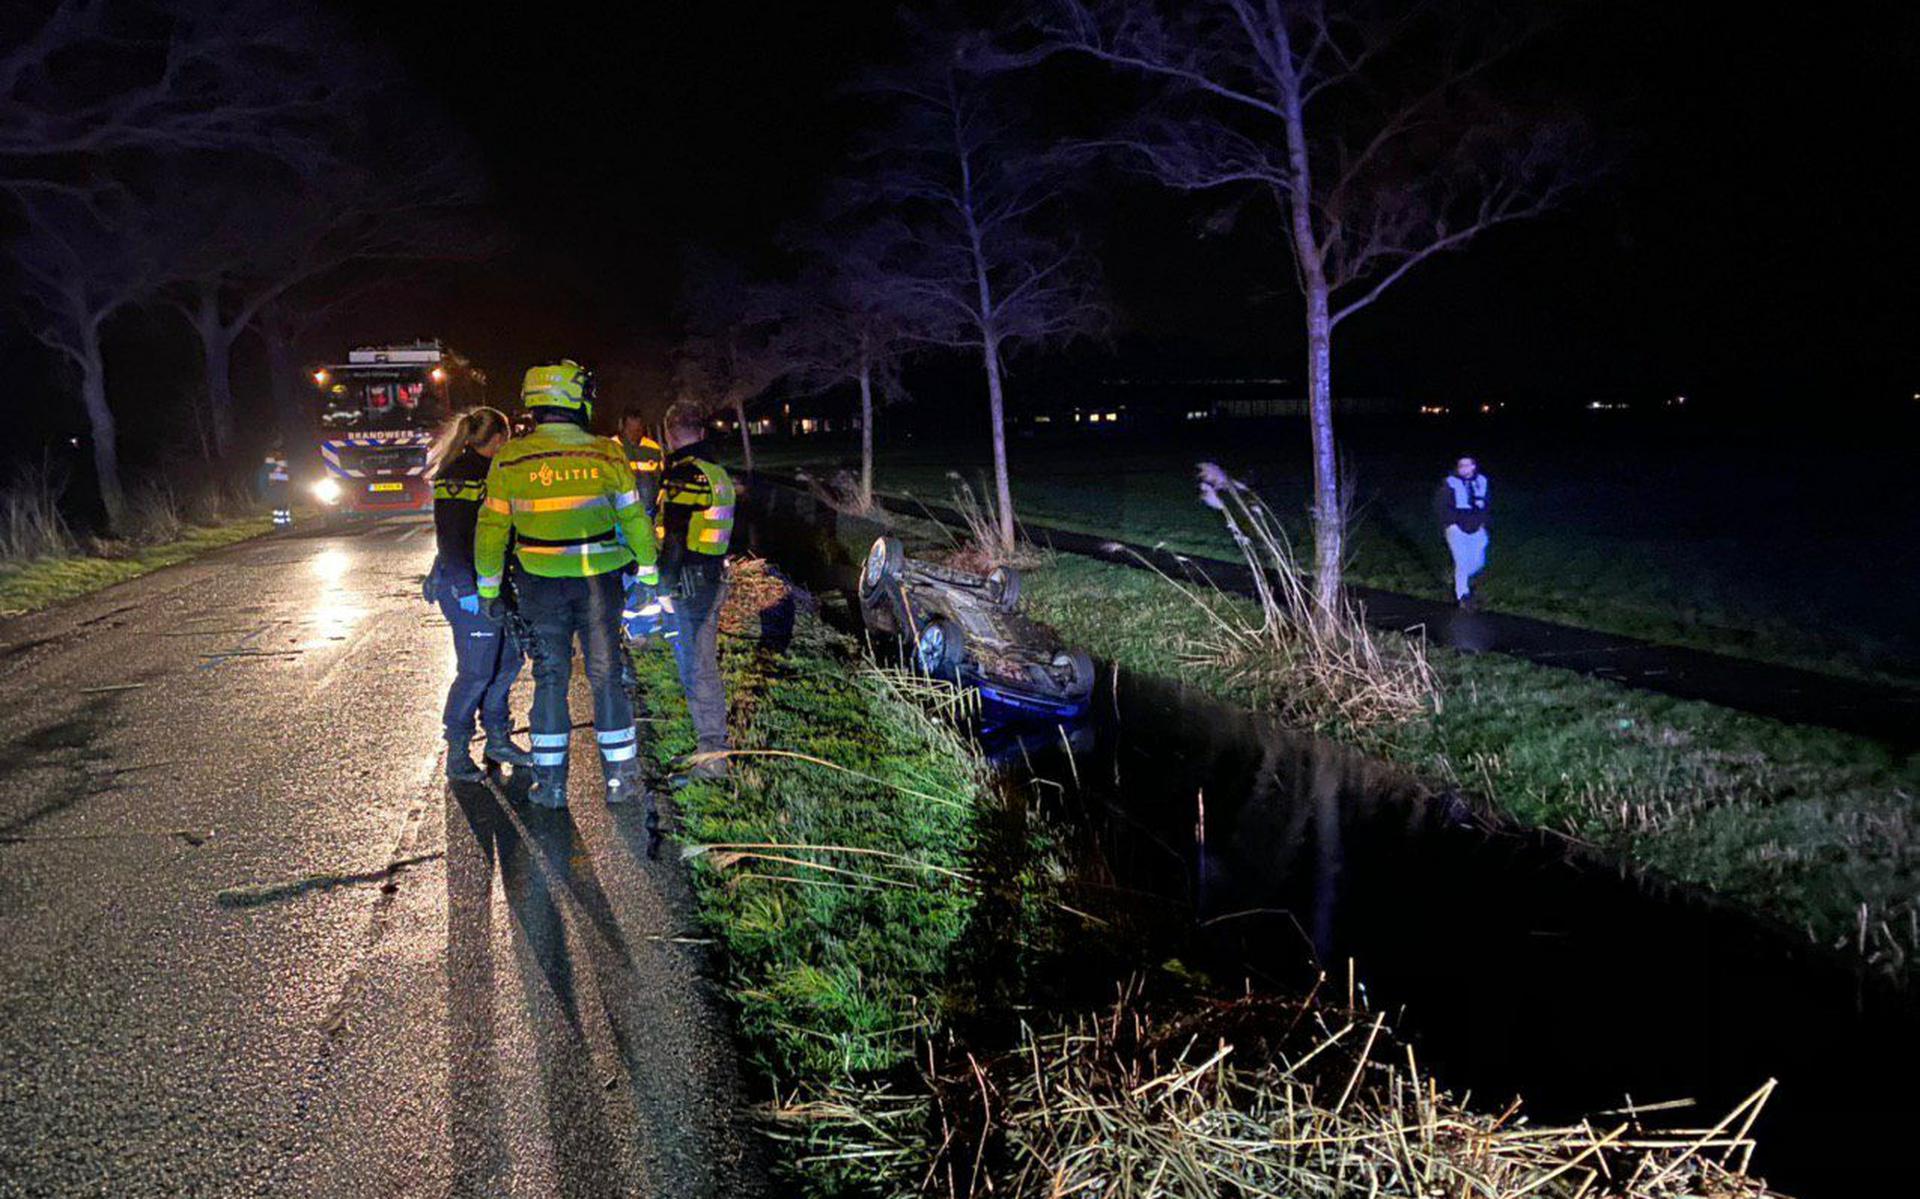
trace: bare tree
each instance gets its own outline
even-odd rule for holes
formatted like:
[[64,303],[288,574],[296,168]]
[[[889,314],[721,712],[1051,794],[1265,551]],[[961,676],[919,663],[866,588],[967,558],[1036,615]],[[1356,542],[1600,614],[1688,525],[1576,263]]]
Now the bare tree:
[[807,262],[798,280],[775,290],[768,305],[779,312],[770,350],[801,388],[822,392],[848,384],[856,387],[860,398],[861,466],[858,497],[863,508],[872,506],[876,396],[883,402],[900,396],[900,363],[914,335],[892,265],[905,246],[908,232],[901,223],[863,211],[825,222],[791,238]]
[[85,196],[111,184],[101,169],[121,155],[251,151],[273,156],[291,139],[308,137],[326,119],[311,16],[304,7],[265,0],[43,0],[0,8],[0,190]]
[[[416,129],[398,147],[381,147],[371,135],[348,138],[341,149],[312,146],[301,160],[273,164],[267,173],[237,174],[203,187],[167,206],[170,227],[187,240],[174,264],[183,281],[174,301],[199,337],[216,448],[223,457],[232,449],[235,419],[231,366],[234,345],[269,305],[295,289],[317,285],[350,264],[373,261],[420,264],[484,257],[496,243],[473,213],[483,191],[477,171],[457,138],[438,139]],[[343,124],[355,124],[352,113],[343,113]]]
[[918,336],[933,343],[980,353],[987,384],[999,538],[1009,548],[1017,535],[1006,457],[1004,376],[1006,356],[1020,347],[1054,344],[1098,330],[1105,321],[1095,271],[1063,224],[1061,179],[1050,158],[1033,150],[1021,133],[1021,111],[1001,90],[1012,62],[979,35],[923,29],[918,56],[909,67],[874,77],[871,88],[894,102],[892,120],[871,139],[880,197],[898,207],[909,233],[903,252],[887,265]]
[[786,371],[773,349],[771,335],[779,314],[765,286],[751,284],[736,265],[705,255],[693,255],[687,266],[686,334],[675,355],[674,388],[677,400],[710,414],[731,409],[738,423],[745,471],[755,470],[746,404],[777,382]]
[[28,231],[7,247],[18,276],[17,293],[26,327],[33,336],[73,364],[80,377],[80,399],[88,421],[98,489],[110,529],[125,530],[127,514],[126,495],[121,475],[115,418],[108,401],[102,328],[110,317],[153,286],[153,267],[139,255],[137,242],[106,231],[93,204],[62,194],[22,196]]
[[1312,455],[1316,596],[1323,610],[1334,611],[1345,553],[1340,481],[1333,423],[1333,331],[1342,321],[1364,310],[1421,263],[1463,247],[1490,228],[1546,213],[1591,174],[1573,124],[1530,117],[1490,96],[1488,72],[1529,33],[1485,6],[1471,13],[1454,6],[1315,0],[1061,0],[1041,31],[1049,50],[1086,55],[1150,84],[1158,92],[1145,109],[1105,142],[1169,187],[1189,191],[1246,186],[1273,199],[1303,292]]

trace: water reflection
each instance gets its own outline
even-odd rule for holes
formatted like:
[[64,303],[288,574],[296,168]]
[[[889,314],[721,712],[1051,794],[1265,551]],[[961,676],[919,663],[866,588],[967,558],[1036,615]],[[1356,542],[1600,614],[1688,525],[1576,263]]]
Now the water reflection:
[[357,593],[349,590],[349,581],[356,579],[354,557],[345,549],[334,545],[320,550],[307,564],[318,586],[308,597],[304,614],[309,635],[300,648],[312,649],[343,640],[366,615],[367,610]]
[[1225,986],[1300,987],[1323,969],[1345,984],[1349,961],[1375,1004],[1416,1040],[1423,1066],[1494,1103],[1520,1093],[1536,1116],[1568,1119],[1622,1100],[1694,1097],[1707,1109],[1726,1108],[1772,1076],[1782,1085],[1764,1120],[1757,1167],[1796,1194],[1852,1194],[1820,1183],[1888,1165],[1863,1148],[1837,1164],[1828,1148],[1839,1140],[1892,1146],[1917,1105],[1902,1083],[1920,1063],[1920,1026],[1910,1001],[1800,937],[1705,896],[1650,886],[1550,835],[1488,831],[1463,818],[1458,801],[1384,765],[1171,686],[1128,677],[1116,695],[1109,680],[1095,697],[1092,749],[1032,762],[1049,783],[1035,794],[1064,795],[1062,823],[1087,837],[1075,868],[1092,883],[1070,899],[1136,934],[1138,963],[1177,961]]

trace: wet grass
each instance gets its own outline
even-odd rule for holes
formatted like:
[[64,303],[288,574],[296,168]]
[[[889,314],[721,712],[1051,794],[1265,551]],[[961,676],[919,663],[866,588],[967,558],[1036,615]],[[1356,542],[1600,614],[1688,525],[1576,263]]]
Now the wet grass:
[[[1910,978],[1920,934],[1920,758],[1900,759],[1873,741],[1649,693],[1499,655],[1468,655],[1431,650],[1445,700],[1432,717],[1385,731],[1322,729],[1426,775],[1453,783],[1501,818],[1562,831],[1677,879],[1703,885],[1803,929],[1819,943],[1851,948],[1888,973]],[[1031,615],[1053,625],[1070,641],[1129,670],[1185,680],[1223,698],[1270,710],[1280,705],[1265,676],[1211,666],[1184,648],[1204,641],[1212,622],[1189,601],[1150,573],[1062,554],[1047,567],[1027,573],[1024,596]],[[1252,610],[1251,601],[1216,595],[1209,602]]]
[[[967,929],[975,898],[966,874],[985,782],[977,757],[947,724],[930,716],[901,685],[859,662],[859,647],[803,609],[791,615],[791,638],[776,650],[747,635],[724,636],[721,641],[735,751],[726,782],[693,784],[676,793],[677,843],[690,862],[702,920],[726,947],[727,987],[737,1004],[740,1031],[773,1103],[769,1111],[800,1185],[809,1195],[850,1193],[882,1172],[881,1164],[847,1157],[832,1120],[814,1118],[840,1095],[911,1078],[915,1045],[943,1019],[942,989],[953,947]],[[654,722],[650,751],[662,776],[695,745],[670,655],[658,646],[635,656],[641,691]],[[737,587],[730,608],[765,600],[767,588]],[[760,623],[736,611],[730,625],[750,630]]]
[[152,546],[128,546],[113,552],[76,552],[70,555],[43,557],[28,561],[0,564],[0,617],[21,615],[120,583],[150,572],[270,531],[271,521],[263,517],[238,520],[205,527],[191,526],[180,537]]

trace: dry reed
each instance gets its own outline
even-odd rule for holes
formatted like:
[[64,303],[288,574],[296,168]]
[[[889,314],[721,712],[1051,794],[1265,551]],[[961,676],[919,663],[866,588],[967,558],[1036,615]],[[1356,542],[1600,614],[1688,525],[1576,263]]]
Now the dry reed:
[[1017,526],[1014,540],[1010,544],[1001,535],[998,508],[991,491],[983,486],[978,493],[959,473],[950,472],[948,476],[954,482],[952,505],[967,529],[966,539],[949,558],[949,564],[957,568],[984,574],[996,566],[1006,565],[1026,569],[1045,564],[1049,552],[1034,544]]
[[1250,488],[1211,463],[1201,463],[1198,470],[1201,501],[1218,512],[1247,563],[1260,616],[1256,622],[1240,614],[1209,580],[1177,581],[1145,557],[1140,558],[1207,613],[1213,633],[1190,646],[1190,656],[1252,683],[1274,698],[1284,718],[1307,727],[1364,730],[1408,722],[1434,710],[1440,701],[1438,683],[1420,635],[1382,641],[1368,627],[1359,607],[1344,597],[1330,609],[1319,600],[1285,531],[1263,500]]
[[1745,1172],[1754,1147],[1750,1130],[1775,1085],[1769,1080],[1709,1127],[1681,1127],[1664,1123],[1688,1103],[1630,1106],[1567,1125],[1534,1126],[1512,1105],[1497,1113],[1470,1110],[1420,1069],[1410,1046],[1395,1041],[1380,1015],[1299,1001],[1249,996],[1162,1019],[1128,992],[1108,1011],[1056,1032],[1028,1034],[1016,1049],[987,1061],[948,1063],[937,1088],[942,1150],[926,1172],[927,1190],[944,1195],[1050,1196],[1098,1195],[1116,1199],[1215,1199],[1220,1196],[1454,1196],[1649,1199],[1761,1199],[1774,1193]]

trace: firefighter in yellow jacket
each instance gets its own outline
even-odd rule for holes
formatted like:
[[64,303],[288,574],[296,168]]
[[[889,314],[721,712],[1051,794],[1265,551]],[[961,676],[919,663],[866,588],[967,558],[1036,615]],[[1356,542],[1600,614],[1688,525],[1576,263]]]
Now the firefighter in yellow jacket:
[[487,475],[485,504],[478,518],[474,556],[478,593],[491,609],[498,609],[511,535],[515,589],[536,684],[530,721],[534,779],[529,798],[549,808],[566,807],[569,732],[568,694],[574,638],[580,639],[594,706],[594,726],[610,804],[646,798],[637,758],[637,737],[631,701],[621,682],[619,625],[627,570],[637,571],[642,584],[657,584],[656,537],[625,454],[615,441],[590,433],[594,393],[591,374],[569,359],[527,371],[521,399],[537,423],[531,434],[511,440],[495,457]]

